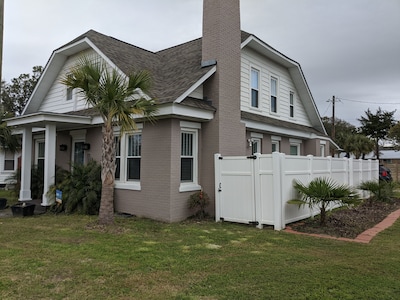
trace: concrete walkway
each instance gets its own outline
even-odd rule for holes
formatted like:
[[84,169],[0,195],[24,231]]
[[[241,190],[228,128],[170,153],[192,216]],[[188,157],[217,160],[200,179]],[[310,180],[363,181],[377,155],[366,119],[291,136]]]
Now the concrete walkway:
[[400,208],[390,214],[382,221],[373,227],[365,231],[360,234],[354,239],[338,237],[328,236],[330,235],[318,234],[307,233],[299,232],[294,230],[288,225],[285,229],[286,232],[297,234],[317,237],[321,238],[325,238],[338,240],[351,242],[364,243],[369,243],[378,233],[391,226],[392,226],[397,219],[400,218]]

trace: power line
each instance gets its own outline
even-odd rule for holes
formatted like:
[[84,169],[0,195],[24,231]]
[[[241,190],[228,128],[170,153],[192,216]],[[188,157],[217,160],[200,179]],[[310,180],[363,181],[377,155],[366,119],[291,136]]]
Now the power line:
[[400,102],[382,102],[375,100],[377,101],[371,101],[373,102],[359,100],[349,99],[338,97],[337,98],[337,99],[352,102],[363,103],[367,104],[371,104],[388,105],[400,105]]

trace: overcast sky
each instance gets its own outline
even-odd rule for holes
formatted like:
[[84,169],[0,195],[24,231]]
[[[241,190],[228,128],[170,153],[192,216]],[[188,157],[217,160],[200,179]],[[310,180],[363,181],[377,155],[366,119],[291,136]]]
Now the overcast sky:
[[[300,63],[321,116],[332,116],[332,105],[329,101],[334,94],[340,100],[336,104],[336,116],[358,126],[358,120],[369,107],[374,113],[379,106],[386,111],[397,110],[395,118],[400,121],[400,0],[241,0],[241,28],[253,34],[292,59]],[[4,46],[3,55],[3,79],[8,82],[22,73],[31,73],[33,66],[40,65],[45,66],[53,50],[61,46],[90,29],[97,31],[151,51],[157,51],[201,36],[202,13],[202,0],[5,0]]]

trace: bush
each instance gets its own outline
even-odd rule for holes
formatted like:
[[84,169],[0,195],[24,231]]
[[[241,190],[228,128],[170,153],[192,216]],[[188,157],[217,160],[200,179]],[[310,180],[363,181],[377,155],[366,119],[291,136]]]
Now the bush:
[[391,200],[393,196],[394,192],[394,183],[381,180],[377,181],[366,181],[361,183],[359,187],[359,189],[366,190],[364,191],[369,191],[372,195],[370,196],[368,200],[369,204],[371,204],[375,201],[386,202]]
[[350,205],[357,204],[359,200],[358,196],[355,190],[348,186],[343,184],[339,184],[331,178],[318,177],[309,182],[307,185],[295,180],[294,187],[297,191],[299,195],[299,199],[293,199],[288,201],[289,204],[296,204],[300,206],[308,205],[311,208],[318,207],[320,211],[320,225],[322,226],[326,225],[326,220],[327,210],[330,204],[335,203],[342,205]]
[[192,209],[197,209],[197,211],[194,216],[199,218],[201,219],[205,218],[208,214],[205,210],[208,205],[209,205],[210,201],[209,197],[206,193],[201,190],[193,194],[189,197],[189,208]]
[[67,213],[72,213],[77,212],[77,213],[93,215],[98,214],[100,205],[101,195],[101,166],[96,161],[92,161],[85,165],[79,164],[74,165],[71,172],[59,169],[56,175],[56,185],[50,189],[49,194],[51,197],[55,198],[56,190],[60,190],[62,193],[62,202],[54,207],[56,212],[63,211]]

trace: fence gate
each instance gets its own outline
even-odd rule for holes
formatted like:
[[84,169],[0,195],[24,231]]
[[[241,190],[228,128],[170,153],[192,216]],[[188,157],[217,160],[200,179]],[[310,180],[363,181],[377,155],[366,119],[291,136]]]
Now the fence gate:
[[234,222],[245,223],[252,223],[256,222],[255,184],[255,176],[254,172],[255,156],[245,157],[223,157],[219,155],[215,157],[216,161],[215,165],[216,191],[216,197],[218,197],[216,212],[216,219]]

